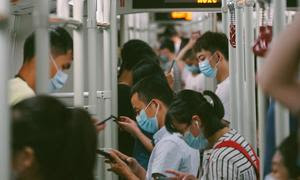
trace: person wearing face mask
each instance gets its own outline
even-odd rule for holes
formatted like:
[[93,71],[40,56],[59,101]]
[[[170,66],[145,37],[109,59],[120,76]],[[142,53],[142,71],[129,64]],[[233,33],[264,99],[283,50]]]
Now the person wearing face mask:
[[225,110],[225,115],[223,119],[226,124],[230,124],[230,87],[229,74],[228,43],[228,39],[224,33],[214,32],[206,32],[197,40],[195,45],[193,49],[196,54],[196,58],[198,59],[200,71],[207,77],[216,79],[218,84],[217,88],[215,92],[221,100],[224,106]]
[[[68,76],[64,71],[70,68],[73,58],[73,42],[72,38],[68,32],[64,28],[58,27],[49,27],[50,49],[50,54],[49,59],[50,67],[49,71],[50,77],[50,81],[48,87],[49,92],[53,92],[63,87],[67,80]],[[31,97],[35,95],[36,71],[36,62],[37,60],[35,54],[35,43],[34,32],[25,40],[23,51],[24,50],[23,64],[18,73],[15,77],[9,81],[9,93],[10,91],[9,100],[9,104],[13,105],[26,98]]]
[[[110,162],[111,166],[111,170],[123,177],[129,179],[133,179],[132,176],[136,176],[141,179],[145,179],[150,180],[159,176],[169,176],[165,171],[170,168],[196,175],[199,164],[199,152],[191,148],[181,139],[179,134],[170,134],[164,126],[165,124],[165,115],[170,104],[173,98],[173,93],[166,82],[156,77],[149,77],[140,81],[133,87],[132,92],[131,101],[137,115],[136,119],[137,123],[125,117],[121,117],[121,122],[118,122],[119,126],[129,132],[134,136],[141,140],[148,149],[152,151],[151,154],[147,169],[145,169],[135,160],[115,150],[110,152],[114,158],[114,162]],[[155,133],[153,137],[153,141],[146,137],[138,127],[139,126],[144,131],[151,133]],[[125,159],[125,161],[129,160],[126,164],[118,159]]]
[[[166,128],[171,132],[179,132],[186,143],[191,147],[203,151],[204,149],[202,164],[202,168],[199,174],[202,180],[221,179],[248,179],[254,180],[259,178],[259,160],[248,142],[236,130],[226,127],[221,121],[224,115],[224,109],[221,101],[212,91],[205,91],[201,93],[190,90],[182,90],[175,98],[166,115]],[[180,172],[172,170],[167,171],[176,176],[177,179],[196,179],[196,177]]]
[[174,79],[173,88],[172,86],[173,91],[178,92],[182,89],[182,84],[181,74],[181,70],[178,63],[175,59],[176,55],[175,54],[175,49],[173,41],[169,39],[164,39],[160,46],[159,52],[161,61],[161,66],[163,70],[164,70],[166,74],[170,73],[173,75]]
[[185,85],[184,89],[188,89],[198,91],[196,92],[200,92],[204,91],[205,81],[205,76],[202,74],[198,65],[198,62],[194,55],[194,54],[191,49],[189,50],[188,50],[183,58],[183,59],[185,63],[185,69],[188,73],[186,74],[186,78],[184,79]]

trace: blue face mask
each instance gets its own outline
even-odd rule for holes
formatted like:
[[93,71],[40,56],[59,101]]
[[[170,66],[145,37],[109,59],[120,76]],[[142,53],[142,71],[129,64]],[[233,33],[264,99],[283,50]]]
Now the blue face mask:
[[57,72],[54,77],[50,80],[49,86],[48,88],[50,92],[53,92],[57,90],[62,88],[66,82],[68,78],[68,74],[64,73],[61,69],[59,69],[57,65],[51,56],[51,61],[52,59],[53,63],[57,70]]
[[[200,134],[196,137],[189,131],[185,133],[183,137],[184,140],[191,148],[196,149],[202,151],[206,149],[208,145],[208,141],[207,140],[203,135],[203,133]],[[200,128],[198,123],[196,120],[195,124],[196,123],[198,129]],[[203,132],[203,130],[200,131]]]
[[158,106],[154,117],[148,117],[145,111],[149,106],[152,102],[150,102],[146,107],[146,108],[140,111],[139,115],[136,116],[136,119],[139,126],[145,131],[149,133],[153,133],[157,132],[159,128],[158,125],[157,117],[156,117],[158,112],[159,106],[158,104]]
[[166,56],[162,55],[161,54],[160,59],[162,63],[167,63],[169,60]]
[[192,65],[187,65],[185,66],[188,71],[194,74],[199,74],[200,72],[200,70],[198,66]]
[[[211,78],[215,78],[217,73],[217,69],[216,68],[212,68],[212,66],[210,64],[208,59],[205,59],[203,62],[199,63],[199,68],[202,73],[207,77]],[[217,64],[216,65],[217,67]]]
[[196,149],[201,151],[207,148],[208,144],[208,142],[206,138],[201,134],[197,137],[194,137],[191,132],[187,132],[183,137],[184,140],[191,148]]

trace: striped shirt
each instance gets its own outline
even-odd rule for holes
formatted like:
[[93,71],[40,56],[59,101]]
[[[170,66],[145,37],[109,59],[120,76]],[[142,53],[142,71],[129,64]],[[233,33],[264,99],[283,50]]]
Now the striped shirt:
[[216,148],[216,145],[225,140],[227,141],[230,140],[235,142],[241,145],[248,153],[253,161],[255,162],[255,156],[251,150],[251,148],[249,144],[237,131],[233,129],[223,135],[217,142],[215,146],[210,150],[204,152],[203,164],[202,175],[201,180],[216,180],[221,179],[234,180],[232,179],[241,180],[255,180],[257,179],[256,175],[255,168],[251,163],[239,150],[229,147]]

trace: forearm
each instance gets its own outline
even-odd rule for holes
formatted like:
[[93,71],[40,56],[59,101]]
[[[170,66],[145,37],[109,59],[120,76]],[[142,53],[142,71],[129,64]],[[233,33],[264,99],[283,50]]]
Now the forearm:
[[[300,38],[298,34],[300,30],[300,19],[299,14],[297,18],[294,23],[295,24],[290,25],[278,38],[274,43],[270,52],[266,59],[265,64],[262,69],[258,74],[258,83],[262,86],[263,90],[286,105],[291,108],[300,107],[300,102],[298,101],[300,98],[300,85],[297,79],[297,75],[299,68],[300,48]],[[294,111],[298,111],[295,108]]]
[[136,136],[144,146],[149,152],[152,152],[153,148],[154,148],[152,143],[151,139],[150,139],[146,136],[140,131],[138,132],[137,132]]
[[179,61],[183,61],[183,58],[185,54],[186,54],[189,49],[192,49],[190,47],[186,46],[178,53],[178,54],[175,59],[175,60],[181,62]]

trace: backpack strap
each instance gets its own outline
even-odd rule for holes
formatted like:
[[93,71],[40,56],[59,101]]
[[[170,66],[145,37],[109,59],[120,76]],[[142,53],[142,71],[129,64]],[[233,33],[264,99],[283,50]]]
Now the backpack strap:
[[254,155],[255,159],[255,162],[254,162],[249,154],[246,150],[246,149],[241,146],[241,145],[234,141],[230,140],[225,140],[216,145],[215,148],[217,148],[230,147],[235,149],[242,153],[248,160],[255,169],[256,175],[259,180],[259,171],[260,167],[259,160],[253,148],[249,145],[251,150]]

